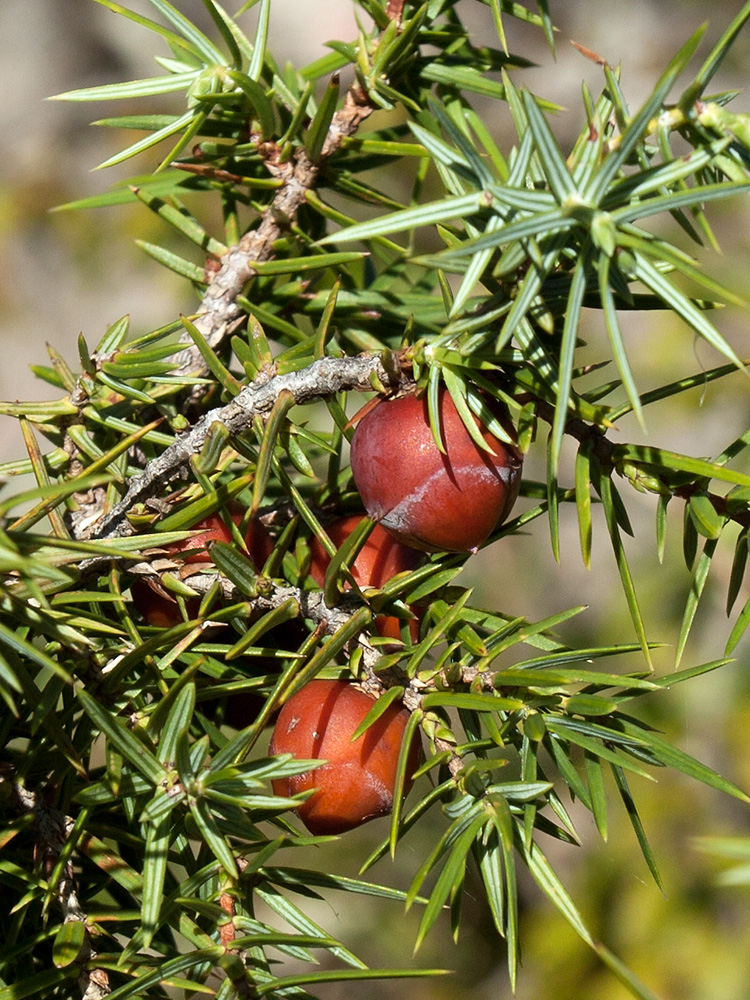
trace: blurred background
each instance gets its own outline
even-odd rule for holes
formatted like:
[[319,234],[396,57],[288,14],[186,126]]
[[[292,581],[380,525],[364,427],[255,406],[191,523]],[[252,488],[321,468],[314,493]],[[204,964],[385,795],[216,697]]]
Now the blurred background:
[[[106,190],[120,179],[156,166],[157,152],[101,173],[91,170],[120,147],[122,135],[87,124],[119,107],[45,101],[56,92],[160,73],[152,54],[163,54],[153,35],[88,0],[3,0],[0,4],[0,142],[0,399],[48,398],[52,388],[34,380],[28,366],[47,363],[45,343],[51,343],[76,367],[76,339],[81,331],[92,346],[111,322],[129,312],[134,333],[153,329],[194,306],[184,283],[139,252],[133,238],[160,240],[164,232],[144,206],[52,214],[53,206]],[[584,843],[579,849],[544,844],[591,928],[665,1000],[721,1000],[750,997],[750,889],[717,886],[721,863],[697,849],[694,838],[720,834],[750,835],[750,808],[671,773],[654,782],[633,780],[633,789],[665,883],[663,896],[650,879],[623,808],[613,798],[609,842],[603,845],[586,813],[574,811]],[[622,87],[633,108],[645,97],[673,53],[707,17],[711,18],[697,59],[704,55],[742,3],[694,0],[549,0],[558,33],[554,59],[539,32],[509,19],[506,26],[511,50],[539,64],[514,79],[565,108],[552,123],[565,150],[582,126],[581,78],[598,94],[602,72],[570,44],[574,40],[622,67]],[[474,602],[515,615],[547,615],[579,603],[591,606],[564,633],[568,641],[595,644],[633,641],[632,629],[602,523],[596,523],[593,568],[586,572],[579,555],[575,512],[563,511],[562,565],[553,562],[544,522],[479,554],[460,580],[476,588]],[[510,997],[501,943],[496,938],[478,887],[469,884],[462,938],[454,948],[445,920],[414,960],[410,953],[419,914],[359,898],[354,908],[333,897],[318,905],[313,916],[372,965],[448,965],[458,973],[440,981],[368,984],[361,993],[374,1000],[394,997],[499,1000]],[[750,790],[750,688],[747,639],[737,647],[735,663],[654,699],[646,714],[672,741]],[[523,883],[523,968],[517,993],[519,1000],[623,1000],[627,995],[528,881]],[[681,512],[673,510],[664,567],[656,560],[654,538],[655,497],[635,494],[623,485],[636,533],[627,548],[651,639],[669,644],[655,655],[659,671],[668,671],[691,578],[681,558]],[[649,410],[652,443],[698,455],[715,455],[750,426],[750,393],[741,374]],[[634,313],[627,321],[630,359],[643,390],[719,363],[715,355],[674,322]],[[278,60],[303,64],[323,54],[326,40],[356,36],[351,0],[273,0],[271,46]],[[713,204],[710,214],[724,253],[699,252],[710,271],[741,294],[748,290],[750,201],[737,199]],[[732,553],[728,547],[717,555],[683,667],[719,657],[729,631],[724,604]],[[746,28],[712,88],[744,90],[750,64],[750,29]],[[350,875],[384,830],[382,822],[345,836],[336,869]],[[408,885],[422,850],[406,838],[395,866],[381,861],[373,875],[393,885]],[[748,357],[748,313],[728,308],[718,323],[741,357]],[[489,9],[474,0],[462,0],[479,42],[496,42]],[[23,456],[23,446],[14,421],[0,418],[0,461]],[[199,0],[175,0],[178,8],[208,29],[209,20]],[[512,143],[506,114],[486,108],[501,145]],[[603,333],[599,316],[591,315],[586,331],[592,361]],[[622,441],[642,438],[634,421],[623,420],[617,435]],[[338,1000],[350,991],[333,985],[320,995]],[[532,456],[525,471],[533,479],[544,475]],[[144,0],[130,0],[132,9],[154,13]],[[732,106],[750,111],[745,93]]]

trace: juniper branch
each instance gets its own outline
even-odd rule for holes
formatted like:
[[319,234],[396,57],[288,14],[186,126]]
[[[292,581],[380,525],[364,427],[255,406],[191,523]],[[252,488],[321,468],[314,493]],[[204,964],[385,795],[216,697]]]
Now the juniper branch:
[[[314,163],[302,148],[289,159],[282,157],[283,150],[275,143],[264,143],[259,148],[269,173],[283,183],[262,215],[259,225],[245,234],[222,258],[221,267],[212,277],[197,311],[199,315],[195,322],[200,332],[212,348],[217,347],[242,319],[244,314],[236,300],[248,281],[255,275],[254,264],[274,257],[274,245],[295,221],[308,192],[314,187],[324,162],[340,148],[344,138],[354,134],[362,121],[372,113],[374,106],[369,103],[359,87],[355,86],[348,91],[342,108],[334,114],[319,160]],[[176,372],[180,375],[204,375],[207,371],[203,358],[192,343],[176,356]]]
[[155,497],[167,484],[184,475],[191,458],[200,452],[214,423],[223,424],[232,435],[239,435],[251,426],[256,417],[267,416],[282,391],[290,392],[298,404],[347,390],[372,391],[372,379],[395,389],[400,383],[400,374],[388,369],[380,356],[361,355],[357,357],[324,358],[299,371],[280,375],[261,377],[246,387],[227,405],[210,410],[199,419],[191,430],[182,435],[138,475],[131,479],[125,496],[104,518],[93,534],[94,538],[105,538],[132,534],[127,515],[134,505]]
[[[81,970],[78,982],[83,1000],[103,1000],[111,991],[108,974],[104,969],[97,968],[95,962],[96,954],[88,927],[88,917],[81,904],[72,861],[63,866],[57,885],[53,887],[64,924],[75,921],[82,923],[85,929],[82,949],[76,961]],[[74,820],[49,806],[46,802],[42,793],[27,788],[19,782],[13,781],[11,788],[11,799],[20,811],[33,813],[37,847],[45,875],[48,879],[54,872],[60,855],[73,830]],[[0,776],[0,783],[9,780],[4,776]]]
[[[251,600],[255,612],[258,617],[283,605],[292,600],[296,602],[302,617],[312,620],[317,625],[324,625],[330,634],[348,623],[354,612],[362,606],[362,602],[353,594],[343,594],[337,607],[331,608],[325,603],[322,590],[306,591],[290,585],[281,585],[269,580],[264,580]],[[214,572],[199,572],[187,578],[185,582],[199,594],[205,594],[219,581],[223,598],[230,603],[247,600],[248,596],[226,577]]]

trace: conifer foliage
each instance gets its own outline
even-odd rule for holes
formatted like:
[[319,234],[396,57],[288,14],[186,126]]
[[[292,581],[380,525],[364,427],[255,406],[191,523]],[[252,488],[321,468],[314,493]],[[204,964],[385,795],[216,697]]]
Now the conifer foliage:
[[[698,32],[677,49],[641,107],[627,106],[617,69],[601,60],[601,92],[583,91],[580,137],[563,151],[553,131],[554,102],[523,87],[524,57],[507,51],[505,26],[520,18],[554,43],[554,8],[499,0],[352,0],[360,29],[308,66],[281,67],[267,44],[273,0],[251,0],[233,17],[215,0],[202,0],[216,28],[209,37],[167,0],[150,0],[152,18],[111,0],[91,0],[139,25],[154,42],[159,72],[151,78],[58,95],[69,102],[140,98],[145,111],[97,122],[137,136],[101,167],[139,157],[153,172],[68,209],[139,201],[171,231],[166,247],[140,241],[142,250],[185,280],[185,315],[154,317],[154,329],[134,330],[119,318],[72,362],[56,354],[35,370],[52,388],[52,402],[0,403],[0,415],[19,421],[28,455],[0,468],[0,905],[0,1000],[190,996],[307,997],[324,983],[440,974],[440,969],[371,968],[309,915],[306,904],[317,893],[365,894],[420,911],[416,948],[439,920],[458,932],[467,869],[482,886],[515,984],[519,951],[517,870],[521,867],[635,997],[654,996],[589,929],[544,850],[549,841],[578,842],[570,802],[582,805],[606,837],[609,800],[621,798],[652,877],[661,880],[628,780],[667,766],[747,803],[744,791],[664,738],[638,715],[643,700],[724,665],[750,621],[750,601],[736,614],[728,646],[707,663],[688,662],[688,638],[716,551],[735,546],[728,608],[741,592],[750,527],[750,476],[739,470],[750,440],[747,432],[711,459],[661,447],[627,442],[628,416],[647,426],[650,405],[745,368],[717,325],[715,304],[740,300],[697,264],[689,245],[712,244],[711,203],[750,192],[750,130],[747,118],[728,109],[733,95],[711,93],[712,78],[750,15],[747,3],[708,53]],[[587,566],[597,518],[632,619],[633,641],[577,649],[560,639],[559,628],[584,609],[564,607],[545,619],[477,605],[457,578],[471,551],[421,551],[397,562],[395,576],[366,577],[358,559],[377,525],[365,513],[347,458],[362,399],[419,393],[438,456],[448,450],[440,408],[447,398],[480,457],[496,444],[518,456],[542,455],[546,480],[522,479],[519,501],[484,544],[501,548],[504,538],[539,521],[558,561],[561,507],[576,512]],[[344,680],[367,691],[373,705],[353,737],[362,739],[396,703],[410,713],[396,767],[394,804],[381,845],[347,877],[331,874],[332,837],[308,835],[294,812],[311,793],[273,794],[321,762],[264,754],[277,710],[314,678]],[[684,552],[692,573],[672,671],[658,676],[625,545],[633,489],[650,495],[662,554],[669,506],[684,511]],[[715,354],[715,367],[657,386],[637,386],[628,356],[659,344],[629,344],[620,318],[632,310],[662,310],[684,325],[686,353],[699,336]],[[433,830],[408,886],[389,888],[368,872],[414,828]],[[582,310],[594,311],[606,332],[599,384],[579,356]],[[480,1],[492,16],[494,44],[473,42],[463,19]],[[518,140],[503,149],[489,128],[488,101],[512,119]],[[402,202],[379,179],[395,167],[410,185]],[[317,869],[299,868],[294,847],[317,844]],[[361,517],[337,546],[326,529],[354,514]],[[180,112],[165,114],[162,94],[185,94]],[[31,472],[38,486],[18,493],[13,477]],[[674,243],[649,224],[671,216]]]

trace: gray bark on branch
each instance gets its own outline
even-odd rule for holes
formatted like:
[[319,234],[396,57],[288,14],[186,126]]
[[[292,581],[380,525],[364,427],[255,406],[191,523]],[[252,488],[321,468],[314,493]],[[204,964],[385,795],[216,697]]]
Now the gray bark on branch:
[[[317,625],[323,625],[330,635],[347,624],[355,611],[362,607],[362,602],[354,594],[343,594],[337,607],[331,608],[326,605],[322,590],[306,591],[290,585],[283,585],[267,580],[258,594],[251,598],[254,615],[259,617],[293,600],[298,606],[301,617],[310,619]],[[223,597],[227,602],[232,603],[248,600],[248,596],[223,575],[212,572],[199,572],[188,577],[185,581],[197,594],[205,594],[219,581]]]
[[267,416],[283,390],[291,393],[298,404],[343,391],[372,391],[373,377],[387,387],[398,388],[400,378],[388,370],[379,356],[362,356],[356,357],[324,358],[314,362],[305,369],[256,381],[246,387],[229,403],[206,412],[190,430],[181,436],[138,475],[131,479],[125,496],[103,519],[91,536],[98,539],[128,535],[133,532],[126,516],[134,505],[155,497],[165,486],[184,473],[192,457],[200,452],[214,423],[220,423],[233,435],[241,434],[251,426],[255,418]]
[[[352,592],[343,593],[335,607],[330,607],[326,604],[322,590],[307,591],[290,585],[281,585],[275,581],[265,580],[261,591],[250,599],[253,607],[253,616],[257,618],[292,601],[296,602],[301,617],[310,620],[330,636],[348,624],[356,611],[362,607],[362,601]],[[349,649],[361,648],[364,675],[360,680],[362,687],[374,697],[379,697],[390,685],[408,683],[408,690],[404,702],[412,710],[421,704],[421,682],[415,679],[409,682],[401,670],[395,669],[375,674],[375,668],[383,654],[370,643],[368,633],[364,631],[350,641]],[[199,594],[206,594],[219,580],[225,602],[232,603],[248,600],[247,595],[223,575],[212,572],[198,572],[185,579],[186,583]]]
[[[255,274],[253,264],[271,259],[274,255],[274,245],[295,221],[308,192],[316,183],[323,163],[338,149],[345,138],[355,133],[360,123],[374,111],[357,86],[347,93],[342,108],[334,114],[319,160],[313,163],[302,148],[287,160],[282,160],[280,148],[274,142],[260,145],[269,173],[283,183],[271,203],[262,214],[259,225],[245,234],[222,258],[220,268],[212,278],[204,294],[195,324],[210,346],[215,349],[245,316],[237,300],[243,288]],[[181,376],[204,375],[208,371],[201,355],[186,333],[183,338],[190,344],[176,356],[175,372]]]

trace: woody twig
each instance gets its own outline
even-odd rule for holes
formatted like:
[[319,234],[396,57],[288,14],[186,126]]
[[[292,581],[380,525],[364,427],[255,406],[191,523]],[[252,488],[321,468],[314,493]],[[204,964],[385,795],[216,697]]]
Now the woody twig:
[[317,398],[348,390],[371,391],[373,380],[387,387],[396,388],[401,376],[386,368],[381,357],[364,355],[359,357],[323,358],[296,372],[259,379],[244,389],[228,404],[209,411],[187,432],[181,436],[138,475],[131,479],[125,496],[103,519],[94,533],[95,539],[127,535],[133,533],[126,516],[134,505],[155,497],[168,484],[186,473],[189,460],[200,452],[214,424],[220,423],[233,435],[240,434],[251,426],[256,417],[267,416],[282,392],[291,393],[297,404],[305,403]]
[[[355,133],[361,123],[374,109],[356,85],[348,91],[341,109],[334,114],[322,151],[316,161],[312,161],[304,149],[298,149],[286,160],[281,147],[275,143],[260,143],[259,149],[271,176],[282,182],[270,204],[263,212],[257,227],[249,231],[221,258],[221,267],[212,277],[198,309],[195,325],[211,347],[216,348],[244,316],[237,300],[246,283],[255,275],[254,265],[274,257],[274,245],[295,221],[308,192],[314,187],[323,165],[339,148],[345,138]],[[198,349],[191,343],[176,356],[176,373],[183,376],[203,375],[207,370]]]

